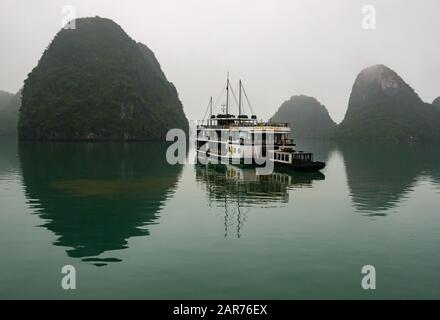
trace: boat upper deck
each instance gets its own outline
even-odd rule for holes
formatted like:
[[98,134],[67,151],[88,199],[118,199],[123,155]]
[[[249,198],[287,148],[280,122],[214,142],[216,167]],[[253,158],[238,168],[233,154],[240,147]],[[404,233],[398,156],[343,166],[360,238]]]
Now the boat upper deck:
[[252,119],[253,120],[246,120],[234,118],[232,119],[211,119],[203,121],[199,121],[197,124],[197,129],[212,129],[216,130],[220,129],[229,130],[237,130],[241,129],[248,130],[257,130],[290,131],[290,127],[288,123],[279,123],[265,122]]
[[[222,107],[222,112],[217,114],[213,114],[213,108],[217,103],[213,104],[213,99],[211,97],[203,118],[205,120],[209,110],[209,118],[206,120],[197,121],[197,131],[208,131],[212,130],[221,131],[226,131],[230,130],[235,131],[275,131],[279,133],[290,133],[290,127],[288,123],[266,122],[257,119],[257,115],[254,113],[241,80],[239,82],[239,90],[238,101],[230,83],[228,74],[226,85],[217,100],[218,101],[225,91],[226,93],[226,103],[221,105]],[[230,113],[229,93],[231,93],[238,107],[238,114],[237,116]],[[243,95],[244,97],[250,112],[250,116],[244,113],[243,112]]]

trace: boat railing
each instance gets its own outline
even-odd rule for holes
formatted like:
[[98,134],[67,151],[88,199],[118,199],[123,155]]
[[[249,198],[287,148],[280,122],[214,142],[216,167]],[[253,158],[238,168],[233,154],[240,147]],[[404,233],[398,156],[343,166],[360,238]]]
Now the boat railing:
[[298,161],[314,162],[313,161],[313,153],[305,153],[301,151],[293,153],[293,161],[297,160]]
[[225,125],[221,125],[208,123],[202,121],[197,124],[197,128],[203,128],[224,129],[232,128],[245,127],[271,127],[284,128],[288,128],[290,124],[286,123],[280,123],[260,122],[256,122],[252,123],[248,122],[236,122]]

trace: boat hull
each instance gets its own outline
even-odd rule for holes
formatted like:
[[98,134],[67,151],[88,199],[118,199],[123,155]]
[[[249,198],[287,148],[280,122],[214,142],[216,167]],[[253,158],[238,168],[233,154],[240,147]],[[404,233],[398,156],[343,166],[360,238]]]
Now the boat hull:
[[[299,161],[297,160],[292,163],[286,163],[274,161],[274,168],[278,170],[287,171],[312,172],[317,172],[325,168],[325,162],[315,161]],[[215,157],[210,159],[215,161],[217,163],[230,164],[244,168],[258,167],[261,166],[260,162],[256,163],[254,159],[250,159],[248,164],[244,159],[233,159],[237,161],[235,163],[232,158],[227,158]],[[201,152],[199,156],[196,160],[197,164],[201,162],[199,160],[204,159],[203,163],[209,162],[206,157],[206,154]]]
[[296,161],[292,163],[286,163],[276,162],[275,160],[274,164],[276,169],[289,170],[304,172],[317,172],[321,170],[326,167],[324,166],[327,165],[323,162],[317,161],[308,162]]

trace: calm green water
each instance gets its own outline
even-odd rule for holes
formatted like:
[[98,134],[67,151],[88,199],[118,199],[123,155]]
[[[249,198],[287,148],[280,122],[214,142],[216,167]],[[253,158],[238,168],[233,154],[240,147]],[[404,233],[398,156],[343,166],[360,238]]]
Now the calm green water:
[[[49,143],[19,144],[12,138],[0,138],[0,298],[197,298],[249,298],[272,299],[319,298],[440,298],[440,147],[429,145],[338,145],[297,141],[299,148],[315,152],[316,158],[328,162],[322,175],[293,175],[277,174],[267,177],[256,177],[253,171],[230,168],[208,168],[192,165],[168,166],[164,159],[165,147],[157,143],[112,144],[108,143]],[[364,292],[361,287],[361,267],[367,264],[375,265],[377,274],[377,290]],[[66,291],[61,288],[61,267],[68,264],[76,267],[78,289]]]

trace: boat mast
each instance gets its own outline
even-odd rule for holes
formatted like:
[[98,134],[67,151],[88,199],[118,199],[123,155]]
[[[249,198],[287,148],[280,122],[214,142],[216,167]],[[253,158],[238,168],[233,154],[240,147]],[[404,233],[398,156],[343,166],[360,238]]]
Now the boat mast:
[[213,99],[211,95],[209,104],[210,110],[210,118],[212,118],[212,105]]
[[242,83],[240,78],[239,83],[239,117],[241,114],[241,102],[242,98],[241,95]]
[[229,72],[227,73],[227,77],[226,94],[226,114],[227,116],[229,112],[228,107],[229,109]]

